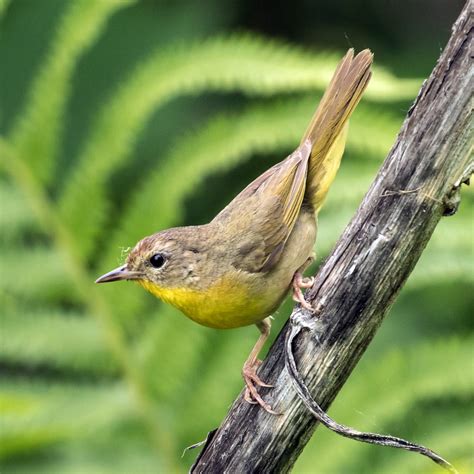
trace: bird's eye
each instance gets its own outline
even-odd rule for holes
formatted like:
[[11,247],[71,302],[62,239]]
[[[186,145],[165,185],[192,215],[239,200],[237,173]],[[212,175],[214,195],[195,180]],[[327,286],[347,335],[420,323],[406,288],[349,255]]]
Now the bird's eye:
[[165,258],[162,254],[158,253],[156,254],[155,254],[150,257],[150,261],[151,265],[155,268],[161,268],[164,264],[166,259]]

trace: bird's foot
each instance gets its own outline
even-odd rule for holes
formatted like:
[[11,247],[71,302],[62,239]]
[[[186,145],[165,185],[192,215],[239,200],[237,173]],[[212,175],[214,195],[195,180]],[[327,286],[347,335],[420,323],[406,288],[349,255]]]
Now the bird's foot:
[[257,359],[252,363],[245,363],[245,364],[242,370],[242,374],[246,387],[244,395],[244,399],[249,403],[254,404],[259,404],[266,412],[276,415],[279,414],[273,410],[271,406],[262,399],[257,390],[256,386],[271,388],[274,386],[262,381],[256,372],[262,361]]
[[309,302],[307,302],[302,291],[302,288],[306,289],[311,287],[314,282],[314,277],[304,277],[300,271],[297,271],[294,275],[292,283],[293,289],[293,294],[292,296],[294,301],[300,303],[302,307],[314,313],[314,309]]

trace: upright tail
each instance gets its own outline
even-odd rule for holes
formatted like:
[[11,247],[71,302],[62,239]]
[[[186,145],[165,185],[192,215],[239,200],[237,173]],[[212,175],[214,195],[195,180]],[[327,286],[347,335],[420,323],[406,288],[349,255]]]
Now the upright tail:
[[373,58],[371,51],[367,49],[354,56],[354,50],[350,49],[339,64],[327,89],[302,139],[301,144],[308,140],[312,144],[312,149],[309,164],[305,197],[313,206],[316,212],[320,209],[338,169],[344,150],[350,116],[359,102],[371,76],[371,66]]

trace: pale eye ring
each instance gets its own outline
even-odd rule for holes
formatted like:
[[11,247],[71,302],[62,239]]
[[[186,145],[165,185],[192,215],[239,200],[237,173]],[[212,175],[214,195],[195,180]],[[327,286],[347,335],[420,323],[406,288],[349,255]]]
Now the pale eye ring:
[[155,268],[160,268],[165,264],[166,260],[165,256],[163,254],[159,253],[152,255],[149,260],[151,265]]

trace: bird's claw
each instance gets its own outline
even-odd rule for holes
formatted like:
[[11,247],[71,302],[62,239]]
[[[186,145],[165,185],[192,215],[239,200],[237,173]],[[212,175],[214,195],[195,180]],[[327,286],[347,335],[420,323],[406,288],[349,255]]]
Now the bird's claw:
[[250,404],[257,404],[257,400],[256,402],[252,397],[251,393],[248,387],[246,386],[245,392],[244,395],[244,400]]
[[305,279],[299,271],[295,273],[292,284],[293,286],[293,296],[292,294],[293,301],[300,303],[302,307],[311,312],[314,312],[314,309],[309,302],[307,302],[301,289],[304,288],[306,289],[311,287],[314,283],[314,277],[306,277]]
[[265,402],[259,394],[256,387],[257,386],[268,388],[272,388],[273,385],[263,382],[260,378],[256,373],[256,370],[261,363],[258,359],[252,364],[247,364],[243,366],[242,374],[246,387],[244,395],[244,398],[248,403],[260,405],[264,410],[271,414],[278,415],[279,413],[275,412],[269,404]]
[[311,277],[307,277],[301,278],[298,282],[298,286],[299,284],[300,288],[306,288],[304,289],[310,288],[313,286],[315,279],[312,275]]

